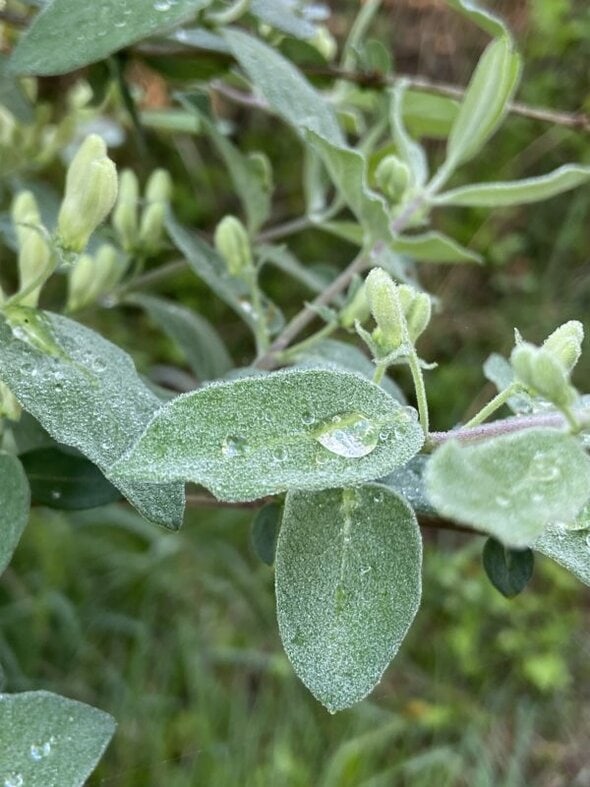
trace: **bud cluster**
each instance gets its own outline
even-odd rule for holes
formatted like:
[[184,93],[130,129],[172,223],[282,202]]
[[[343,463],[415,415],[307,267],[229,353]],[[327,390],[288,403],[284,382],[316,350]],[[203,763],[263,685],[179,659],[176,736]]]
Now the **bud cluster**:
[[122,249],[131,255],[151,255],[159,252],[164,242],[164,227],[166,210],[172,194],[172,182],[169,173],[163,169],[156,169],[151,175],[147,183],[143,200],[141,200],[139,182],[134,172],[128,169],[122,172],[120,177],[118,198],[112,214],[112,224]]
[[92,304],[112,290],[119,282],[125,272],[126,264],[113,245],[107,243],[101,245],[95,255],[81,254],[68,273],[68,289],[67,310],[71,312],[76,311]]

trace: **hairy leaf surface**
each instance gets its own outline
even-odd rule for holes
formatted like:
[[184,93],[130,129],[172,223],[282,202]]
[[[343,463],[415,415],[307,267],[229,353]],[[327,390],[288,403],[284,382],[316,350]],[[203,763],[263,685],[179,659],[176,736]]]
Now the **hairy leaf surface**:
[[9,563],[28,521],[30,505],[30,491],[26,476],[21,463],[15,456],[5,453],[0,453],[0,575]]

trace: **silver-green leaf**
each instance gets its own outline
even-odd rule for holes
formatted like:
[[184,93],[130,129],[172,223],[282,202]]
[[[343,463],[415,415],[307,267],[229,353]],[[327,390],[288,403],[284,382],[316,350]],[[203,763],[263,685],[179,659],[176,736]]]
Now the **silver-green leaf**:
[[488,533],[507,546],[517,548],[529,546],[552,522],[573,520],[590,495],[590,460],[577,440],[569,435],[554,429],[528,429],[520,432],[501,436],[473,444],[462,444],[456,440],[448,441],[435,452],[426,469],[427,496],[442,515]]
[[590,586],[590,529],[575,530],[567,529],[562,523],[548,527],[532,546],[534,550],[550,558],[565,568],[585,584]]
[[473,184],[448,191],[434,198],[435,205],[448,205],[482,207],[505,207],[541,201],[575,188],[590,179],[590,165],[566,164],[546,175],[509,182],[496,182]]
[[396,237],[392,244],[392,248],[400,254],[404,254],[417,261],[433,263],[483,263],[481,255],[463,246],[453,239],[437,231],[429,231],[421,234]]
[[336,489],[320,492],[291,492],[287,496],[275,559],[278,621],[282,642],[295,671],[312,693],[332,712],[346,708],[363,699],[376,685],[400,646],[414,618],[420,604],[422,547],[418,525],[412,509],[396,494],[376,483],[356,489]]
[[238,62],[254,85],[275,112],[300,133],[310,129],[334,145],[341,146],[345,144],[343,135],[334,112],[330,106],[312,86],[296,67],[270,46],[244,32],[233,29],[224,30],[224,36]]
[[151,3],[144,0],[101,0],[97,3],[74,0],[51,0],[38,15],[15,49],[11,61],[11,68],[19,74],[54,75],[67,73],[104,58],[112,53],[146,37],[167,31],[195,16],[197,12],[209,4],[210,0],[155,0]]
[[362,377],[348,372],[310,369],[285,371],[223,383],[214,383],[204,389],[180,396],[160,409],[130,452],[117,463],[116,471],[131,478],[147,481],[192,481],[208,488],[219,500],[246,501],[292,489],[318,490],[340,485],[358,484],[384,475],[410,459],[423,445],[423,436],[412,409],[403,407],[380,388]]
[[30,491],[27,479],[21,463],[15,456],[5,453],[0,453],[0,575],[9,563],[26,525],[28,520],[30,505]]
[[146,519],[177,529],[182,521],[184,505],[184,490],[181,484],[162,484],[159,479],[149,484],[130,482],[113,471],[113,464],[138,437],[160,404],[160,400],[148,390],[137,375],[133,362],[127,354],[91,330],[70,319],[55,314],[18,307],[18,324],[11,325],[4,319],[0,320],[0,376],[28,412],[33,415],[54,439],[79,450],[100,468],[106,476]]
[[517,87],[521,70],[521,59],[514,50],[512,41],[505,35],[489,44],[481,57],[467,89],[448,139],[446,168],[451,170],[475,156],[495,131],[505,115],[510,101]]
[[33,691],[16,694],[0,694],[0,783],[6,787],[82,787],[98,763],[114,733],[116,724],[112,716],[91,706],[44,691]]

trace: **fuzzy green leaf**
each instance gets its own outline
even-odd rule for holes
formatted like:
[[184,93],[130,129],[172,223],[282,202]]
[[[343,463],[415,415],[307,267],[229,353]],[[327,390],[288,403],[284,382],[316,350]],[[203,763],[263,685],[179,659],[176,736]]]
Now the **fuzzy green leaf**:
[[377,386],[355,374],[324,370],[292,370],[209,385],[204,389],[180,396],[160,409],[134,447],[116,466],[117,471],[131,478],[162,481],[183,480],[202,484],[221,500],[244,501],[282,492],[290,488],[318,490],[341,484],[355,484],[381,476],[409,460],[422,447],[423,435],[411,408],[404,408]]
[[399,648],[419,607],[421,592],[421,539],[415,516],[411,508],[394,493],[379,485],[372,484],[356,489],[335,489],[316,493],[294,492],[288,494],[276,554],[276,589],[278,621],[282,642],[295,671],[312,693],[332,712],[346,708],[361,700],[373,689]]
[[391,246],[396,252],[404,254],[417,261],[433,263],[482,263],[482,257],[477,253],[462,246],[451,238],[437,231],[430,231],[412,236],[397,236]]
[[22,454],[20,458],[30,485],[32,498],[35,503],[62,510],[80,510],[98,507],[121,499],[121,494],[105,477],[98,467],[84,457],[63,450],[56,446],[39,448]]
[[190,19],[201,9],[208,5],[211,0],[156,0],[150,3],[143,0],[102,0],[98,3],[84,2],[77,0],[51,0],[34,20],[30,28],[20,40],[11,58],[11,68],[19,74],[52,75],[68,73],[104,58],[112,53],[149,36],[165,32]]
[[562,523],[548,527],[532,546],[534,550],[550,558],[565,568],[585,584],[590,586],[590,532],[588,528],[577,530],[568,529]]
[[280,117],[301,133],[309,129],[336,146],[343,146],[345,142],[335,114],[330,106],[311,85],[296,67],[270,46],[244,32],[233,29],[224,30],[224,36],[239,63],[256,88]]
[[441,205],[472,206],[477,207],[505,207],[541,201],[575,188],[590,179],[590,166],[573,164],[566,164],[546,175],[510,182],[496,182],[473,184],[455,189],[441,194],[434,199],[435,203]]
[[482,29],[492,36],[496,37],[508,35],[508,29],[501,18],[492,13],[486,8],[481,7],[475,0],[447,0],[448,4]]
[[0,574],[2,573],[10,561],[26,525],[28,521],[30,505],[30,491],[26,476],[21,463],[15,456],[0,452]]
[[248,10],[262,22],[274,28],[297,38],[306,39],[314,38],[315,30],[314,25],[303,17],[296,14],[297,8],[290,0],[251,0]]
[[188,308],[162,298],[138,293],[128,297],[126,302],[138,305],[143,308],[181,350],[193,372],[199,381],[211,380],[221,377],[233,367],[233,362],[221,338],[215,329],[207,320]]
[[483,555],[483,563],[487,576],[494,587],[503,595],[508,598],[512,598],[519,594],[526,586],[532,577],[534,566],[534,553],[529,549],[513,550],[506,547],[493,538],[489,538],[484,546]]
[[412,507],[417,514],[429,517],[437,517],[437,512],[427,495],[424,476],[430,458],[423,454],[418,454],[405,465],[395,470],[384,478],[380,479],[380,483],[384,484],[406,500]]
[[151,484],[130,483],[113,471],[113,464],[138,437],[160,403],[159,399],[147,389],[137,375],[131,357],[91,330],[67,318],[54,314],[21,307],[17,310],[19,323],[11,327],[5,319],[0,320],[0,377],[9,387],[26,410],[33,415],[55,440],[77,449],[91,460],[137,509],[146,519],[177,529],[182,521],[184,505],[184,490],[181,484],[160,485],[160,479]]
[[500,124],[518,84],[521,68],[520,56],[514,50],[510,39],[504,36],[492,42],[485,50],[478,64],[467,89],[449,136],[447,147],[447,168],[452,169],[476,155]]
[[421,145],[410,137],[405,127],[403,116],[403,106],[406,93],[406,86],[403,82],[398,84],[392,92],[390,100],[389,121],[393,137],[399,157],[407,164],[412,174],[413,184],[419,187],[424,185],[428,177],[428,165],[425,152]]
[[590,460],[576,439],[564,433],[550,429],[530,429],[468,445],[451,440],[436,451],[429,463],[426,473],[427,493],[438,511],[445,516],[489,533],[506,546],[517,548],[529,546],[550,523],[574,519],[590,495]]
[[114,733],[116,726],[114,719],[108,714],[91,706],[44,691],[34,691],[15,694],[0,694],[0,783],[8,787],[82,787],[95,768]]

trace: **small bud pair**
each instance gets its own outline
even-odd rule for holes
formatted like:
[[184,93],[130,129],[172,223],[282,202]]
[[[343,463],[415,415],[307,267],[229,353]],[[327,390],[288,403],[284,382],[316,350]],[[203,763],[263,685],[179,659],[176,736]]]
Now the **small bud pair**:
[[57,241],[64,250],[80,253],[85,249],[91,235],[104,220],[113,207],[117,196],[117,174],[115,164],[108,158],[105,142],[100,136],[94,134],[87,137],[75,155],[67,171],[65,193],[58,216]]
[[411,174],[407,165],[394,155],[388,155],[380,161],[375,172],[375,176],[378,187],[391,201],[395,203],[400,201],[410,184],[411,178]]
[[559,407],[568,407],[575,401],[576,395],[575,389],[569,384],[569,373],[556,357],[544,347],[540,348],[526,342],[522,342],[513,350],[510,360],[517,379],[528,388]]
[[107,293],[117,284],[124,272],[124,267],[118,256],[115,248],[109,244],[103,244],[94,257],[87,254],[81,255],[69,272],[67,310],[71,312],[76,311],[95,302],[98,298]]
[[157,169],[151,174],[146,187],[145,202],[140,221],[138,217],[139,199],[139,184],[136,174],[130,170],[124,170],[121,174],[117,201],[113,212],[112,223],[123,249],[129,253],[139,251],[145,253],[156,253],[160,248],[162,243],[166,206],[170,199],[172,190],[172,183],[169,173],[162,169]]
[[239,219],[229,214],[223,218],[216,227],[214,234],[214,245],[219,254],[224,258],[230,275],[243,278],[248,276],[253,271],[253,261],[249,237],[246,229]]

